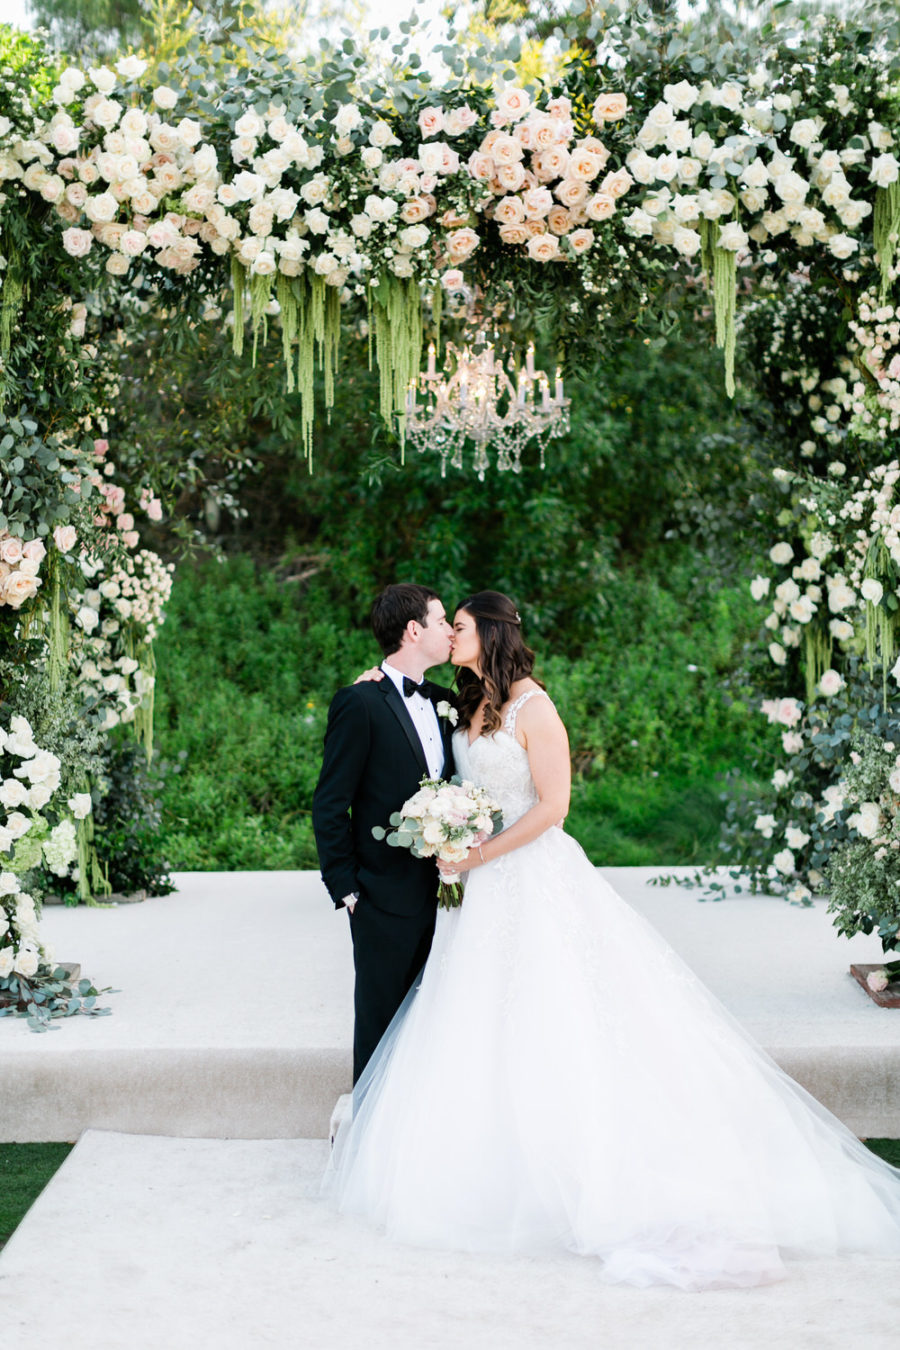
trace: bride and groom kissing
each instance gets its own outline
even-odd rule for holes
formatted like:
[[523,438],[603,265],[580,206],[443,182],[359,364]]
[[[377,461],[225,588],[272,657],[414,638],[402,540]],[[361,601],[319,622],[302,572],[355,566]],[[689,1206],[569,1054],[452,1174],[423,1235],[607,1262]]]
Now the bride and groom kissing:
[[[533,670],[515,603],[499,592],[481,591],[460,604],[450,625],[436,592],[410,584],[387,587],[373,605],[372,625],[385,657],[382,666],[336,694],[330,709],[313,815],[323,878],[336,906],[349,909],[356,976],[353,1115],[339,1131],[323,1188],[336,1207],[378,1223],[390,1237],[417,1245],[504,1253],[567,1250],[597,1258],[603,1279],[640,1285],[664,1283],[691,1290],[754,1285],[784,1278],[783,1257],[861,1252],[900,1256],[900,1173],[875,1157],[749,1039],[655,930],[602,878],[561,824],[568,811],[571,776],[566,729]],[[503,827],[453,868],[467,877],[462,906],[438,912],[436,865],[374,837],[425,779],[455,774],[488,791],[502,809]],[[456,692],[427,683],[425,672],[449,658],[457,669]]]

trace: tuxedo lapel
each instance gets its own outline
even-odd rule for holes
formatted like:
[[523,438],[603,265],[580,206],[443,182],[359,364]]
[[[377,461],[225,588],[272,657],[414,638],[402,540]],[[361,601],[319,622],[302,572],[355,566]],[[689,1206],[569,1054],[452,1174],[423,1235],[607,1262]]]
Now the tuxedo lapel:
[[384,677],[379,686],[384,696],[386,704],[399,723],[409,743],[424,776],[429,777],[430,775],[424,750],[412,720],[407,711],[403,699],[390,678]]

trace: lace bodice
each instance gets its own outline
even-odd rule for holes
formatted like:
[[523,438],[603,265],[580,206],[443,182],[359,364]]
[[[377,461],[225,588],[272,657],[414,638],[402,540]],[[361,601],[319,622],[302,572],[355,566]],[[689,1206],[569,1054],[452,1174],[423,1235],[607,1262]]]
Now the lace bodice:
[[454,732],[453,743],[455,764],[459,776],[485,788],[495,796],[502,810],[505,828],[526,813],[538,800],[525,748],[515,738],[517,714],[527,700],[536,695],[548,697],[542,690],[529,690],[516,699],[507,712],[502,729],[490,735],[478,736],[470,746],[468,729]]

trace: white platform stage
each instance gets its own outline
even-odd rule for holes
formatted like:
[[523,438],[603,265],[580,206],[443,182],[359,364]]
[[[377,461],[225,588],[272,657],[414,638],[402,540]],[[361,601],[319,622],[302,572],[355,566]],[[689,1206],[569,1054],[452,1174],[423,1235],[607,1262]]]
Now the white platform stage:
[[[56,1032],[35,1036],[21,1021],[0,1021],[0,1139],[82,1139],[0,1256],[0,1302],[7,1339],[22,1344],[64,1339],[67,1350],[174,1350],[267,1348],[317,1350],[611,1350],[765,1350],[789,1344],[795,1350],[894,1350],[900,1313],[896,1262],[858,1258],[791,1265],[787,1281],[761,1289],[690,1295],[667,1289],[635,1290],[605,1286],[591,1260],[565,1255],[511,1260],[412,1250],[392,1245],[366,1226],[331,1214],[317,1199],[331,1107],[349,1084],[352,968],[346,916],[334,913],[317,876],[307,873],[182,875],[177,895],[113,910],[48,910],[45,925],[60,960],[76,960],[99,983],[116,985],[111,1018],[63,1022]],[[838,940],[822,907],[795,910],[779,900],[744,896],[700,905],[694,892],[653,888],[648,869],[604,869],[609,880],[660,929],[754,1036],[791,1072],[860,1134],[900,1136],[900,1012],[877,1008],[847,974],[849,963],[879,960],[877,940]]]
[[[317,875],[307,872],[180,874],[177,894],[113,909],[46,909],[44,927],[59,960],[80,962],[86,975],[122,991],[107,998],[112,1017],[64,1021],[56,1031],[37,1036],[21,1020],[0,1020],[0,1140],[75,1140],[85,1128],[175,1136],[255,1138],[325,1137],[335,1100],[349,1086],[352,1019],[352,959],[346,914],[334,911]],[[654,923],[731,1011],[779,1063],[860,1135],[900,1137],[900,1010],[882,1009],[870,1001],[848,973],[849,963],[879,961],[881,947],[875,938],[839,939],[820,903],[811,909],[793,908],[780,899],[744,895],[700,904],[696,891],[651,886],[652,869],[602,869],[614,886]]]

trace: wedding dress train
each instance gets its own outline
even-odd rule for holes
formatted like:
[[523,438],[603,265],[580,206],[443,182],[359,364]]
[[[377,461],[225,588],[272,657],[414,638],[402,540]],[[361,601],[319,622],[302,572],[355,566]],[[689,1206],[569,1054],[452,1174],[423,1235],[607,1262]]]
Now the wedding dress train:
[[[341,1128],[323,1188],[341,1210],[372,1219],[397,1241],[430,1247],[506,1253],[564,1248],[599,1258],[604,1279],[643,1286],[662,1282],[686,1289],[755,1285],[784,1277],[783,1258],[856,1252],[900,1256],[900,1173],[877,1159],[758,1048],[652,927],[601,878],[574,840],[558,828],[469,874],[462,908],[439,912],[432,951],[423,973],[389,1028],[354,1093],[354,1117]],[[526,753],[515,737],[515,716],[526,695],[512,707],[501,732],[469,742],[463,731],[453,737],[457,771],[498,797],[508,826],[537,800]]]

